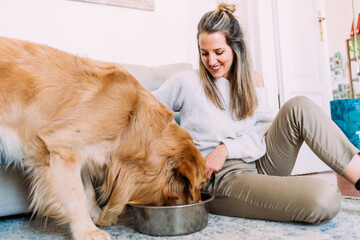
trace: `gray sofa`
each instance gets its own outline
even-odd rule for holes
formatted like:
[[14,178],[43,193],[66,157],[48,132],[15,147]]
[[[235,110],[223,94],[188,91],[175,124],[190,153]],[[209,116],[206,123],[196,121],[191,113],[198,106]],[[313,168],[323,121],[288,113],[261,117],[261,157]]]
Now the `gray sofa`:
[[[16,169],[11,165],[7,167],[4,164],[4,160],[3,156],[0,156],[0,217],[25,213],[27,212],[29,191],[27,182],[20,169]],[[138,65],[122,64],[145,88],[150,91],[156,90],[167,79],[179,71],[188,70],[192,69],[192,65],[187,63],[178,63],[176,64],[172,64],[155,67],[149,67]],[[179,121],[178,116],[176,114],[177,121]]]

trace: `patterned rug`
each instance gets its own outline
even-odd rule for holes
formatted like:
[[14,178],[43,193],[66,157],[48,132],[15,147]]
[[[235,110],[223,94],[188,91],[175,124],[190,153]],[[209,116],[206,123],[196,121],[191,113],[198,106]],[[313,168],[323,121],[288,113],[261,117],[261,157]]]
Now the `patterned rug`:
[[[174,240],[179,239],[192,240],[197,239],[201,240],[206,239],[213,240],[217,239],[226,240],[233,240],[238,239],[245,240],[270,239],[279,240],[284,239],[289,240],[296,239],[317,240],[340,239],[344,240],[353,239],[360,239],[360,198],[344,197],[342,201],[342,211],[334,218],[330,221],[319,225],[313,225],[293,223],[284,223],[256,220],[228,217],[209,214],[208,226],[201,231],[187,235],[175,237],[154,237],[141,234],[134,230],[133,218],[130,214],[122,218],[119,225],[103,228],[112,235],[112,239],[125,239],[148,240],[164,239]],[[64,226],[56,226],[53,222],[49,221],[46,226],[39,220],[35,220],[29,221],[29,217],[21,217],[10,219],[0,219],[0,239],[9,239],[13,240],[22,239],[34,239],[38,240],[59,239],[71,239],[68,227]]]

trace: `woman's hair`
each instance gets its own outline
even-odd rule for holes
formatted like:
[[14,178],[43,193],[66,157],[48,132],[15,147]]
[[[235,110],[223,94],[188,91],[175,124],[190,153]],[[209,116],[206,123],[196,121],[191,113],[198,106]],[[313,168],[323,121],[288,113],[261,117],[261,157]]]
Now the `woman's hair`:
[[201,61],[201,56],[199,42],[199,38],[200,34],[205,33],[209,34],[219,32],[223,34],[227,43],[234,53],[234,57],[232,65],[230,69],[229,77],[230,89],[231,110],[238,120],[244,119],[254,114],[255,110],[258,105],[258,101],[253,80],[253,74],[247,49],[242,30],[238,21],[233,14],[237,8],[234,4],[219,3],[218,8],[205,14],[201,19],[198,25],[198,31],[197,35],[199,54],[199,71],[201,82],[207,97],[217,108],[224,110],[224,102],[216,86],[214,78]]

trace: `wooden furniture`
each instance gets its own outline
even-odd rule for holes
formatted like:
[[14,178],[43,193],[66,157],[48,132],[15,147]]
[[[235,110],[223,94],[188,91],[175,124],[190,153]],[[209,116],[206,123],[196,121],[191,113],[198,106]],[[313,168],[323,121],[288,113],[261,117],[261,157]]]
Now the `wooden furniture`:
[[[347,39],[346,40],[347,58],[348,69],[349,77],[350,95],[349,98],[355,98],[353,83],[355,81],[359,81],[359,76],[357,76],[355,77],[353,72],[354,72],[355,69],[353,69],[352,63],[355,64],[353,63],[357,64],[355,55],[351,49],[350,47],[350,43],[352,45],[354,41],[354,37],[351,38]],[[357,39],[360,39],[360,35],[357,35]],[[356,47],[352,47],[353,50]],[[358,48],[360,47],[359,45]]]

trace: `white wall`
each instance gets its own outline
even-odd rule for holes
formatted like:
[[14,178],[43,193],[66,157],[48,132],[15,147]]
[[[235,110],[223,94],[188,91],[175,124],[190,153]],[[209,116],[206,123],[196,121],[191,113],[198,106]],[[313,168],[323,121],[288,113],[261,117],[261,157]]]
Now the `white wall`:
[[[346,39],[350,38],[350,34],[351,26],[353,19],[352,0],[342,0],[341,3],[337,0],[325,0],[326,15],[326,19],[324,22],[327,26],[327,34],[329,53],[331,57],[336,52],[340,52],[343,58],[346,58]],[[360,11],[360,0],[354,0],[355,14],[358,15]],[[355,20],[357,21],[357,15]]]
[[[352,0],[343,0],[341,4],[336,0],[325,0],[326,14],[326,18],[325,22],[327,27],[327,33],[328,45],[330,57],[334,56],[335,52],[340,52],[342,59],[347,60],[346,39],[350,39],[350,32],[353,19],[353,15]],[[333,89],[337,89],[339,84],[349,84],[349,79],[348,66],[346,61],[344,72],[343,70],[343,75],[339,76],[335,79],[333,79],[332,84]],[[353,0],[356,19],[358,22],[358,15],[360,11],[360,0]],[[359,82],[353,82],[353,89],[355,94],[360,92],[360,86]],[[356,63],[353,61],[353,74],[355,74],[356,67]]]
[[206,12],[216,7],[216,0],[155,0],[155,11],[148,11],[110,6],[63,0],[0,0],[0,36],[15,38],[45,44],[75,54],[105,61],[115,61],[121,63],[141,64],[149,66],[153,66],[181,62],[190,62],[196,66],[198,62],[196,42],[196,25],[202,15]]
[[[217,0],[155,0],[155,11],[149,11],[63,0],[0,0],[0,36],[15,38],[45,44],[75,54],[105,61],[115,61],[121,63],[141,64],[149,66],[153,66],[181,62],[190,62],[197,68],[198,60],[196,36],[198,23],[203,14],[217,7]],[[237,16],[244,28],[244,33],[248,36],[249,23],[247,15],[248,4],[249,0],[234,0],[226,2],[235,2],[238,6]]]

